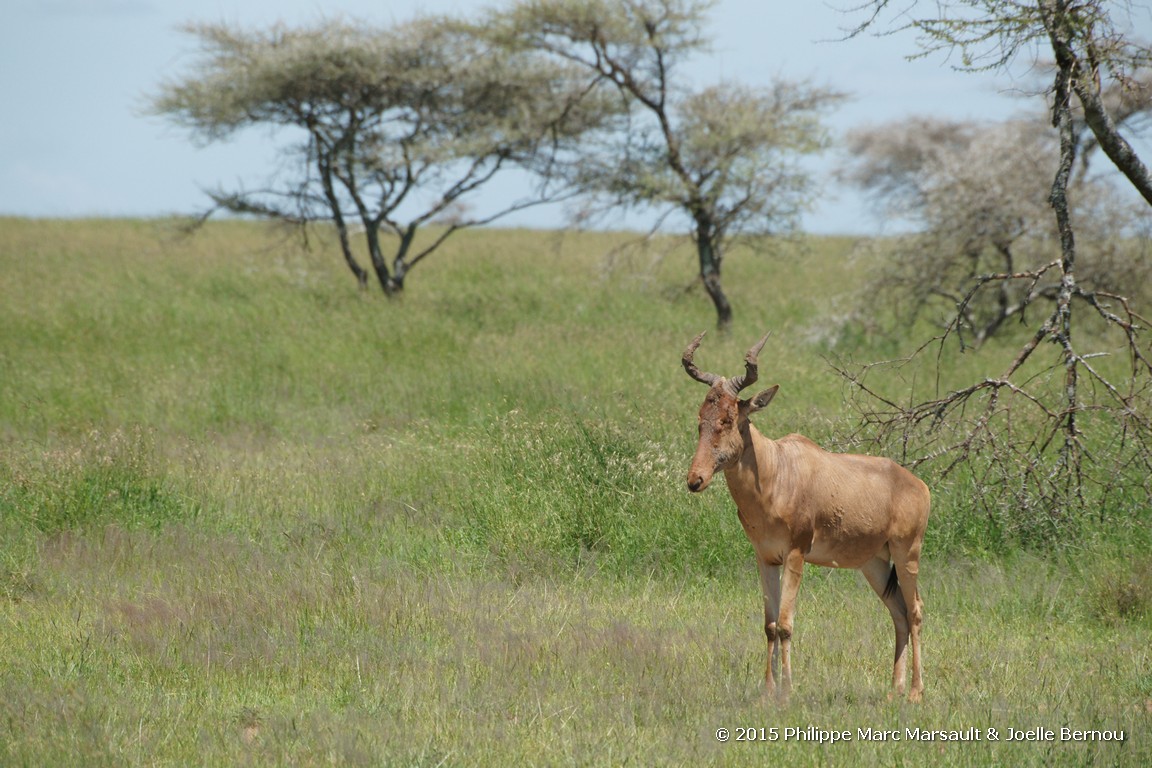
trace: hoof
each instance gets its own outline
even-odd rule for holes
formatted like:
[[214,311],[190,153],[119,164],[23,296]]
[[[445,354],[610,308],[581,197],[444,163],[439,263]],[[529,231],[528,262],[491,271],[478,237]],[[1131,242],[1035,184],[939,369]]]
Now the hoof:
[[789,702],[790,691],[781,687],[770,687],[766,686],[762,690],[760,698],[763,705],[785,705]]
[[[923,694],[923,689],[911,689],[907,695],[907,701],[914,703],[922,702]],[[886,698],[890,702],[901,700],[904,696],[904,691],[897,689],[891,689]]]

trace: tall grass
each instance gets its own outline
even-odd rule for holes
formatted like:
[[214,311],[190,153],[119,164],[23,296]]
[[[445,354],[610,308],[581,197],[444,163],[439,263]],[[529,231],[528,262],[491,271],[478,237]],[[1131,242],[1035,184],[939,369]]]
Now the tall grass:
[[[691,286],[692,250],[672,241],[607,257],[627,236],[498,230],[466,233],[414,271],[400,301],[358,293],[335,252],[318,242],[312,252],[256,223],[217,223],[186,239],[172,222],[0,220],[0,763],[36,765],[291,765],[734,764],[780,759],[801,764],[1147,764],[1152,756],[1152,570],[1145,505],[1133,499],[1128,523],[1082,521],[1055,554],[1015,550],[1005,522],[971,511],[962,477],[936,487],[925,561],[927,702],[917,707],[886,700],[893,630],[883,608],[855,574],[807,569],[795,642],[796,697],[782,710],[759,701],[764,648],[752,555],[722,487],[696,497],[682,490],[702,390],[679,370],[680,349],[713,321],[709,303]],[[764,379],[783,388],[758,421],[770,436],[797,430],[831,442],[850,417],[828,355],[882,356],[889,342],[845,322],[865,263],[847,239],[820,239],[765,255],[733,254],[725,277],[738,319],[730,336],[710,334],[696,357],[703,367],[730,374],[765,328],[774,332],[761,358]],[[716,728],[924,729],[1061,728],[1125,730],[1126,742],[814,743],[801,740],[719,743]]]

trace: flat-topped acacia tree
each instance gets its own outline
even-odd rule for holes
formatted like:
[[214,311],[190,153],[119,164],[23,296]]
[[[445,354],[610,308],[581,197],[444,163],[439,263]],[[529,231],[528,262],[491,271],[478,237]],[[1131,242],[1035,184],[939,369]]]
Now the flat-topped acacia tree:
[[[243,130],[268,127],[293,137],[265,185],[257,188],[209,191],[213,204],[203,218],[220,209],[300,224],[332,222],[345,262],[363,288],[370,280],[353,247],[353,233],[360,229],[373,270],[383,291],[390,296],[402,291],[409,271],[459,229],[489,223],[514,211],[563,198],[569,192],[548,178],[522,197],[493,200],[490,194],[472,214],[480,189],[506,170],[542,168],[573,149],[581,134],[610,122],[615,104],[596,97],[588,72],[545,59],[530,51],[515,52],[491,45],[474,26],[449,18],[427,17],[387,27],[328,20],[306,26],[245,29],[222,23],[187,25],[186,30],[200,42],[199,55],[187,74],[162,84],[150,102],[151,113],[169,118],[204,144],[227,139]],[[435,236],[417,248],[414,243],[419,228],[436,223]],[[382,234],[395,242],[390,262],[385,253]]]
[[594,200],[591,210],[646,209],[656,213],[659,222],[678,218],[692,238],[698,255],[700,279],[715,308],[718,327],[724,329],[732,322],[732,307],[721,285],[723,256],[739,238],[757,245],[765,236],[792,231],[812,197],[811,176],[797,161],[827,146],[827,134],[820,120],[823,113],[842,98],[839,93],[807,83],[776,80],[765,88],[730,82],[692,88],[679,71],[685,62],[708,47],[704,29],[710,2],[699,0],[524,0],[494,11],[486,26],[503,46],[548,55],[557,63],[573,64],[595,75],[628,106],[628,129],[595,135],[599,141],[587,141],[577,163],[552,165],[549,173]]

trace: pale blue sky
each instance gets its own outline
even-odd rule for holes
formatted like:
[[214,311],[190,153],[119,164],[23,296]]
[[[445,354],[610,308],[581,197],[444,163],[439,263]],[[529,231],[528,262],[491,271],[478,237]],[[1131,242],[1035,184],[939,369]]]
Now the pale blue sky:
[[[256,132],[227,144],[199,148],[166,122],[141,115],[142,98],[163,79],[175,76],[192,60],[193,41],[176,29],[184,20],[203,19],[264,25],[279,20],[294,23],[341,15],[380,21],[406,19],[421,10],[465,12],[492,4],[467,0],[132,0],[8,0],[0,33],[0,96],[6,117],[0,122],[0,215],[47,216],[152,216],[203,208],[203,187],[261,181],[275,159],[269,134]],[[776,75],[794,79],[809,78],[854,95],[830,120],[836,132],[917,113],[963,118],[1000,118],[1041,105],[1038,99],[1023,100],[1010,94],[1022,86],[1005,75],[977,75],[955,72],[941,56],[910,62],[904,58],[915,50],[913,38],[905,34],[833,42],[856,17],[834,9],[853,6],[856,0],[720,0],[712,13],[713,54],[699,59],[691,68],[692,77],[701,84],[723,78],[756,84]],[[876,232],[881,225],[859,195],[823,176],[837,163],[834,153],[817,166],[826,194],[804,225],[810,232]],[[535,209],[506,221],[517,226],[562,226],[562,211]]]

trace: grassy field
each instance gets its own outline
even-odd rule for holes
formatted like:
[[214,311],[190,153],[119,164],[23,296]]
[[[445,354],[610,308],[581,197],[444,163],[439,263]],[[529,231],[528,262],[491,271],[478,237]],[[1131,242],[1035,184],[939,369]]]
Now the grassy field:
[[[683,489],[702,389],[679,369],[683,345],[713,321],[710,305],[692,285],[692,253],[673,244],[606,257],[622,236],[493,230],[463,234],[412,273],[402,300],[358,294],[334,251],[316,243],[310,252],[262,225],[215,223],[188,239],[165,221],[0,221],[0,765],[747,765],[1152,765],[1152,562],[1148,502],[1102,512],[1054,551],[1026,551],[988,535],[958,482],[937,484],[924,562],[926,699],[920,706],[886,700],[893,632],[886,613],[857,573],[807,569],[793,642],[796,692],[786,708],[760,701],[764,652],[758,586],[750,550],[722,484],[697,497]],[[761,358],[762,377],[782,392],[756,421],[769,436],[797,430],[831,443],[852,418],[828,355],[890,355],[892,341],[844,329],[869,265],[848,239],[818,239],[765,255],[733,254],[725,278],[738,318],[730,337],[709,335],[696,358],[705,369],[738,373],[744,351],[766,328],[774,331]],[[1124,733],[1124,742],[1076,739],[1061,730]],[[993,347],[945,374],[963,377],[985,365]]]

